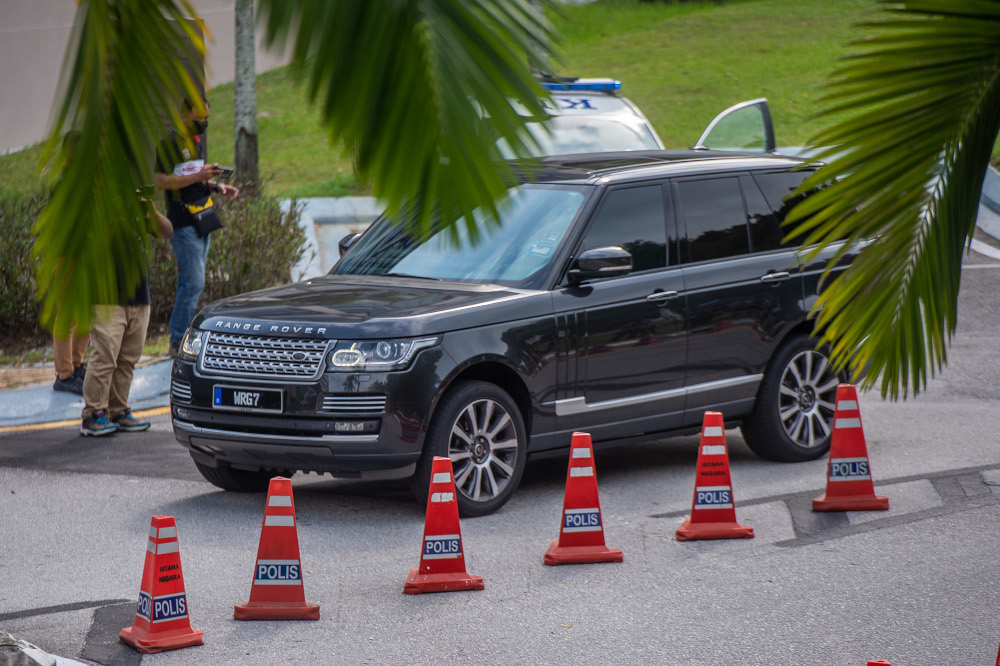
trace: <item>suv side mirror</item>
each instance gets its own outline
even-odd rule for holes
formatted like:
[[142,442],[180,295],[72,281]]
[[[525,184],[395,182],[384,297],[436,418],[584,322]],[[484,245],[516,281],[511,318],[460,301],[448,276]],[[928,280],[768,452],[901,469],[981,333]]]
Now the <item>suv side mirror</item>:
[[338,242],[339,256],[343,257],[346,252],[352,247],[361,235],[361,233],[352,233],[345,236]]
[[584,280],[625,276],[633,270],[632,255],[621,247],[602,247],[585,251],[575,260],[571,269],[567,275],[570,282],[578,283]]

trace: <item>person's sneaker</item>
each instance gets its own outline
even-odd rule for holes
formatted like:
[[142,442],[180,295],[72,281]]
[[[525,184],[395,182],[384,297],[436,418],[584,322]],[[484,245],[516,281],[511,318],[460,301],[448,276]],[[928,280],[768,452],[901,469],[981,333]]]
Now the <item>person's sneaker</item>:
[[105,410],[95,410],[89,418],[83,420],[80,431],[81,435],[88,436],[101,436],[114,433],[119,427],[109,421]]
[[168,352],[170,358],[177,358],[179,354],[179,343],[175,342],[170,342]]
[[64,380],[56,376],[53,386],[53,390],[57,391],[73,393],[81,396],[83,392],[83,379],[74,373]]
[[82,385],[83,381],[84,381],[87,369],[87,363],[83,363],[79,366],[75,367],[74,371],[73,376],[79,379]]
[[150,426],[150,422],[146,421],[140,420],[133,416],[130,410],[113,418],[113,423],[119,430],[129,432],[137,432],[147,430]]

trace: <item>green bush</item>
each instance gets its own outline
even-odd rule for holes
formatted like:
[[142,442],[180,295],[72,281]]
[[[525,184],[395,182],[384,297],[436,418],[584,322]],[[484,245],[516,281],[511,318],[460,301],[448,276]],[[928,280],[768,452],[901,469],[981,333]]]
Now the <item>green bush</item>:
[[[305,251],[305,235],[298,223],[302,207],[293,201],[289,211],[281,211],[279,198],[263,193],[242,195],[232,202],[219,202],[220,213],[226,228],[213,232],[206,274],[206,285],[199,307],[209,301],[289,282],[291,269]],[[31,255],[34,239],[31,230],[47,200],[41,193],[29,197],[2,191],[0,195],[0,337],[0,351],[22,350],[47,339],[48,335],[38,324],[40,309],[35,293],[34,264]],[[166,324],[173,306],[176,289],[176,264],[169,241],[155,238],[149,264],[151,304],[150,329]]]
[[34,261],[31,255],[34,239],[31,230],[45,204],[46,198],[41,192],[28,196],[18,194],[11,190],[0,191],[0,337],[0,350],[21,349],[27,340],[36,341],[44,336],[37,324],[40,312],[40,305],[35,296]]

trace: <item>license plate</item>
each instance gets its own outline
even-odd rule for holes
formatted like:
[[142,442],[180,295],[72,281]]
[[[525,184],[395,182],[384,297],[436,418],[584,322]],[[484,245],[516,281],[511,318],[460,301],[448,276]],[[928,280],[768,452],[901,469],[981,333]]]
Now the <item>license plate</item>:
[[213,393],[213,407],[217,409],[246,412],[271,413],[282,413],[283,397],[281,390],[260,389],[234,386],[215,385]]

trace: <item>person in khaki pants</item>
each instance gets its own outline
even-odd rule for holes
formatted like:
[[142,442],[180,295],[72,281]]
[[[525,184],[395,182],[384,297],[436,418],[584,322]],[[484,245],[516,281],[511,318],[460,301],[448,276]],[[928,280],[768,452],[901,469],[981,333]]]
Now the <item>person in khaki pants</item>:
[[[127,294],[120,295],[122,305],[95,305],[91,334],[91,343],[93,348],[83,384],[83,395],[85,406],[81,414],[82,422],[80,431],[83,436],[102,436],[119,430],[131,432],[145,431],[151,423],[137,418],[131,413],[128,400],[134,369],[143,349],[150,312],[150,302],[147,272],[149,267],[144,265],[142,281],[130,299]],[[168,219],[150,206],[157,219],[159,235],[169,239],[174,229]],[[138,252],[142,253],[141,243],[137,243]]]

